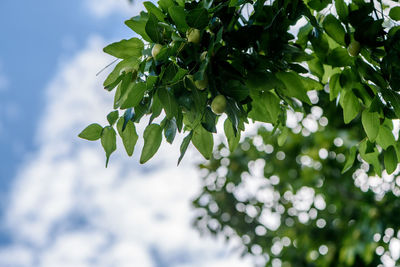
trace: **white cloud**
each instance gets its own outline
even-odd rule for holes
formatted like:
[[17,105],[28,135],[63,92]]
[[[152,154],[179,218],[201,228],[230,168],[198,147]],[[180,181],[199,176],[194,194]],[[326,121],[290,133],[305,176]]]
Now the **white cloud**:
[[92,15],[99,18],[103,18],[116,13],[128,16],[134,16],[138,14],[141,9],[143,9],[142,1],[134,0],[132,4],[127,0],[85,0],[84,3],[86,7]]
[[[105,117],[112,105],[112,95],[102,89],[101,82],[104,78],[95,76],[98,70],[113,60],[101,52],[104,42],[99,38],[90,38],[87,48],[63,66],[48,87],[45,111],[38,128],[36,139],[39,149],[22,164],[10,195],[9,205],[6,210],[6,221],[4,225],[11,235],[13,242],[9,247],[0,247],[0,266],[179,266],[251,266],[250,260],[239,259],[238,255],[229,252],[234,243],[226,244],[221,240],[202,237],[189,225],[193,212],[190,207],[190,201],[200,189],[198,175],[192,164],[200,158],[191,149],[180,167],[175,167],[179,154],[179,140],[172,146],[163,144],[158,154],[147,164],[143,166],[138,164],[141,141],[132,158],[125,156],[120,142],[118,153],[112,155],[109,168],[104,169],[105,159],[100,143],[79,140],[76,135],[91,121],[106,125]],[[144,123],[137,130],[143,131]]]

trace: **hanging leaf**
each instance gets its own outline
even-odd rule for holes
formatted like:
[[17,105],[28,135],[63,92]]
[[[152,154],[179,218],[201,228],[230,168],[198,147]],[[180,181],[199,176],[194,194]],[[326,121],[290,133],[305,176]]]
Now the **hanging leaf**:
[[347,159],[345,164],[341,173],[343,173],[342,174],[346,172],[353,166],[355,158],[356,158],[356,153],[357,149],[354,145],[350,150],[347,156]]
[[194,130],[194,132],[192,138],[192,142],[193,144],[197,149],[204,157],[207,160],[211,158],[213,149],[213,138],[212,133],[211,133],[206,130],[200,125]]
[[187,150],[188,146],[189,145],[193,135],[193,131],[191,131],[183,140],[180,147],[180,153],[181,153],[179,158],[178,161],[177,165],[179,165],[185,154]]
[[123,144],[128,155],[128,156],[132,156],[134,151],[134,148],[136,144],[138,139],[138,135],[135,128],[134,123],[130,120],[129,119],[126,123],[125,128],[123,128],[125,121],[124,117],[121,117],[118,121],[117,125],[117,129],[120,136],[122,138]]
[[162,128],[157,124],[151,124],[146,127],[146,128],[143,134],[144,140],[144,144],[140,158],[140,163],[143,164],[152,158],[154,155],[158,150],[161,144],[162,138]]
[[173,6],[168,8],[168,12],[178,29],[180,31],[184,33],[189,29],[189,26],[186,21],[186,16],[184,8],[180,6]]
[[393,146],[390,146],[385,150],[384,155],[384,162],[385,168],[388,174],[390,174],[394,172],[396,170],[398,163],[397,155],[395,150]]
[[323,22],[323,27],[327,34],[340,45],[345,46],[345,31],[342,25],[339,20],[335,19],[337,18],[331,14],[328,14],[325,18]]
[[360,104],[358,98],[350,91],[346,91],[341,95],[340,99],[340,103],[343,109],[344,122],[347,124],[351,122],[358,114],[360,110]]
[[107,115],[107,119],[110,125],[111,126],[115,125],[114,124],[117,120],[119,116],[119,114],[117,110],[111,112]]
[[380,126],[380,122],[379,115],[378,113],[374,112],[373,113],[366,109],[362,112],[362,116],[361,118],[363,127],[368,137],[368,138],[371,142],[375,141],[376,138],[378,134]]
[[111,154],[116,150],[116,133],[114,129],[110,126],[106,126],[103,130],[101,136],[101,143],[103,147],[106,154],[106,168],[108,165],[109,159]]
[[229,119],[226,119],[224,123],[224,130],[228,143],[228,145],[230,152],[234,152],[236,149],[239,143],[240,139],[240,133],[239,131],[236,135],[233,127],[233,126]]
[[189,12],[186,16],[186,20],[188,25],[193,28],[199,29],[200,30],[204,28],[208,25],[209,20],[208,19],[208,13],[206,9],[204,8],[197,8],[190,11]]
[[152,42],[157,43],[162,43],[162,28],[158,25],[158,21],[156,17],[152,14],[150,14],[147,22],[145,28],[145,30],[147,34],[150,38]]
[[172,144],[173,141],[176,135],[177,130],[177,126],[175,118],[170,119],[172,120],[166,120],[166,121],[164,129],[164,135],[168,143]]

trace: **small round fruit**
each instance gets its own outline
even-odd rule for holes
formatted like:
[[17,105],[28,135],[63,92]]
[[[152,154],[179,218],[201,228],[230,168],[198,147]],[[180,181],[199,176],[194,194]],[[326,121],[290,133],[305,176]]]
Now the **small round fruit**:
[[225,96],[221,95],[217,95],[213,100],[211,104],[211,108],[214,113],[218,115],[220,115],[225,111],[227,104],[227,102]]
[[189,28],[191,29],[187,30],[186,35],[188,42],[189,42],[197,44],[199,43],[201,38],[200,34],[200,30],[193,28]]
[[194,83],[196,87],[200,90],[204,90],[208,85],[208,80],[207,76],[202,77],[205,79],[201,80],[196,80]]
[[156,58],[157,54],[158,55],[162,48],[162,45],[160,44],[155,44],[152,49],[152,57],[155,58]]
[[354,40],[352,40],[347,49],[349,54],[353,57],[357,56],[359,54],[361,47],[360,43],[358,41]]
[[202,52],[202,54],[200,56],[200,60],[203,61],[204,61],[207,55],[207,51],[206,51]]

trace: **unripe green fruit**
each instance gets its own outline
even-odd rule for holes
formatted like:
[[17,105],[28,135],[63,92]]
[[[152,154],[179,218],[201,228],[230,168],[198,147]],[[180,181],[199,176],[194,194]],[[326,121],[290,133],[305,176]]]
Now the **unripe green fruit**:
[[186,35],[188,42],[194,43],[197,44],[199,43],[201,38],[199,29],[191,28],[188,31],[187,29]]
[[358,41],[354,40],[352,40],[347,49],[349,54],[353,57],[357,56],[359,54],[361,47],[360,43]]
[[204,61],[207,55],[207,51],[206,51],[202,52],[202,54],[200,56],[200,60],[203,61]]
[[224,95],[217,95],[213,100],[211,104],[211,109],[215,114],[220,115],[225,111],[227,104],[227,103],[226,99]]
[[196,80],[194,83],[196,87],[200,90],[204,90],[208,85],[208,79],[206,75],[204,75],[203,80]]
[[155,44],[152,49],[152,57],[155,58],[156,58],[157,54],[158,55],[162,48],[162,45],[160,44]]

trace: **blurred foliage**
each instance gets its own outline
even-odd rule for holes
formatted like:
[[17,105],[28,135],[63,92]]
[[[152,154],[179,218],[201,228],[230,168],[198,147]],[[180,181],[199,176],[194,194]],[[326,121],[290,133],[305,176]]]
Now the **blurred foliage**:
[[[321,95],[318,105],[325,108],[322,115],[322,108],[315,108],[303,118],[290,130],[284,147],[280,147],[271,131],[272,127],[260,127],[256,135],[245,138],[234,152],[230,154],[226,145],[220,144],[209,162],[199,165],[205,174],[202,192],[194,202],[198,216],[194,224],[200,231],[224,236],[228,239],[238,239],[242,246],[243,252],[252,254],[263,264],[268,260],[266,266],[378,266],[381,262],[381,256],[391,260],[388,245],[400,226],[400,218],[397,213],[400,207],[400,178],[384,173],[383,178],[368,176],[371,171],[368,164],[359,157],[349,172],[342,173],[345,155],[357,140],[362,127],[350,127],[343,123],[339,116],[335,116],[336,108],[325,93]],[[310,133],[304,125],[308,125],[310,120],[317,124],[319,129],[314,133]],[[397,242],[396,237],[392,242]]]

